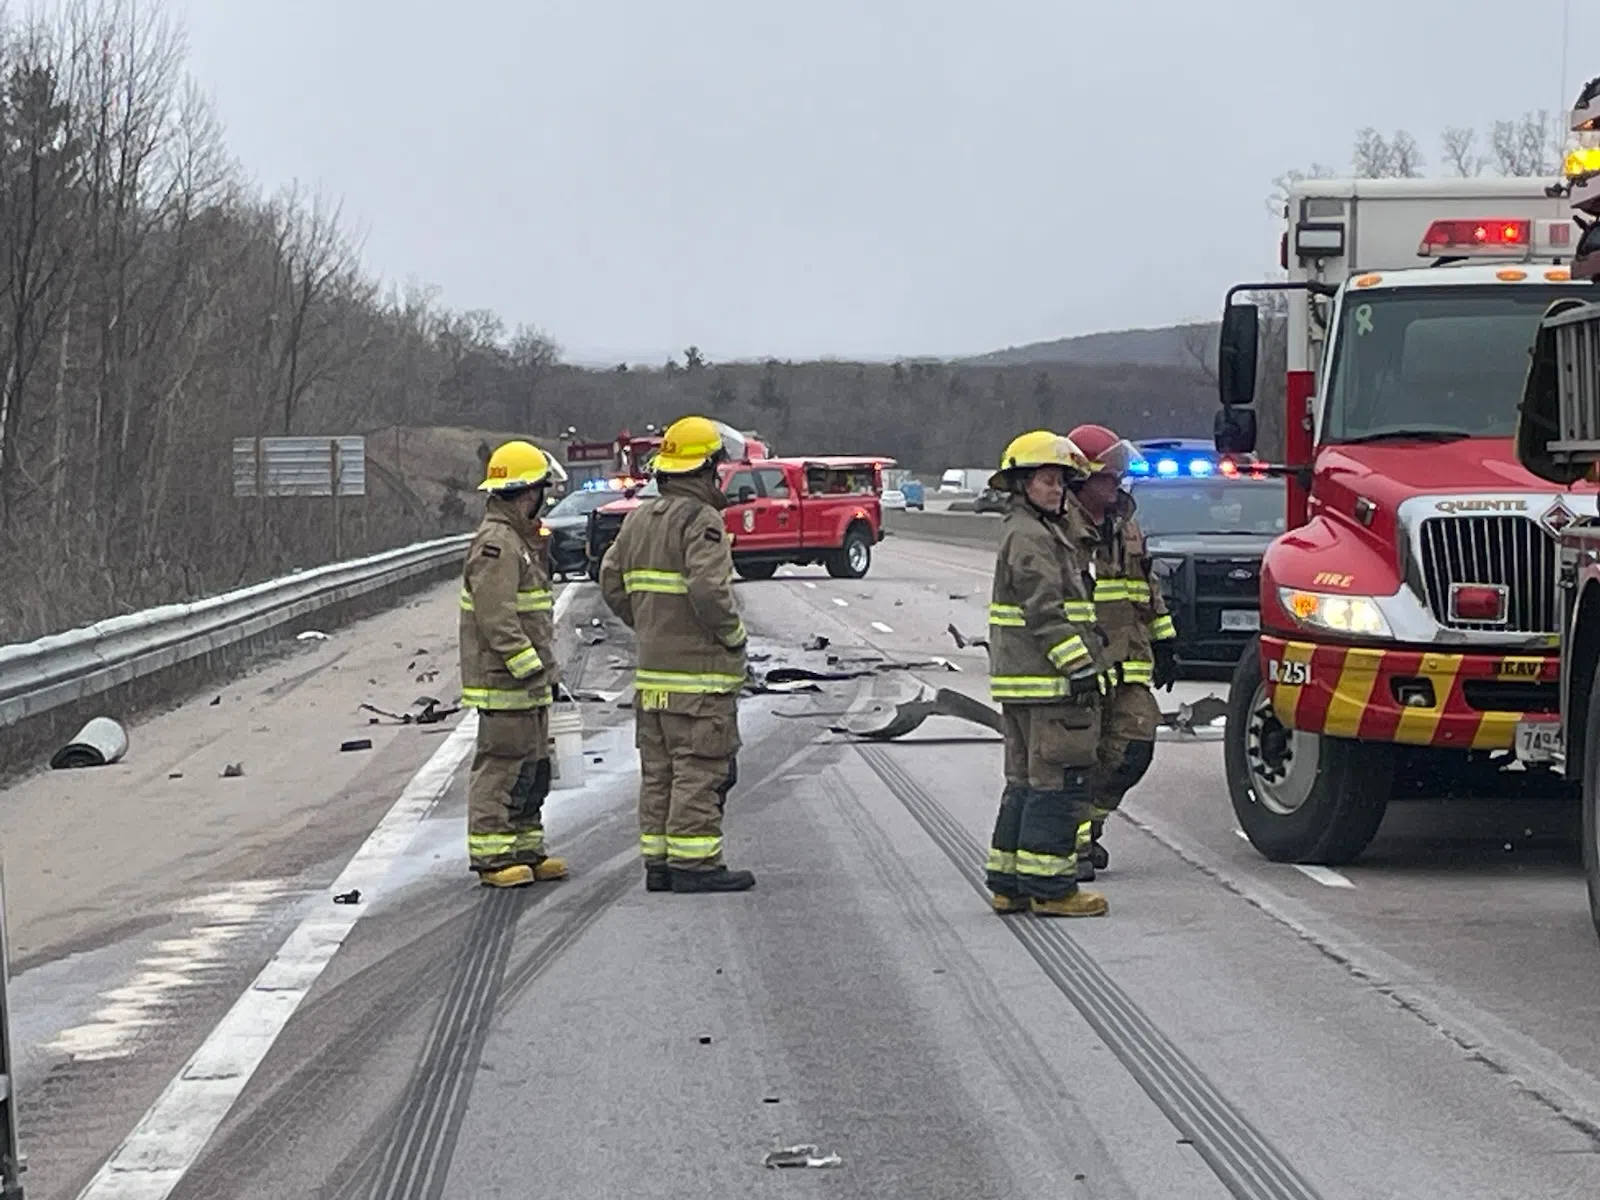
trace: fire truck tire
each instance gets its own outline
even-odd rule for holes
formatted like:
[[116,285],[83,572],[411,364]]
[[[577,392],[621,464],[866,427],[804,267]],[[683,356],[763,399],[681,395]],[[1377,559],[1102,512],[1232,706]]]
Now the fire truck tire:
[[1335,866],[1357,859],[1378,831],[1391,794],[1394,769],[1393,747],[1286,730],[1274,714],[1261,672],[1257,642],[1251,641],[1231,680],[1224,742],[1225,764],[1230,797],[1240,827],[1259,852],[1270,861]]
[[1596,672],[1590,688],[1584,723],[1581,808],[1582,824],[1583,861],[1591,920],[1596,932],[1600,935],[1600,811],[1596,811],[1600,803],[1600,672]]
[[767,562],[759,561],[742,563],[735,559],[735,571],[742,579],[759,581],[771,579],[775,574],[779,564],[775,562]]
[[870,532],[864,524],[854,523],[847,529],[843,543],[840,549],[829,554],[826,564],[829,575],[835,578],[859,579],[865,576],[870,568],[872,553],[872,542]]

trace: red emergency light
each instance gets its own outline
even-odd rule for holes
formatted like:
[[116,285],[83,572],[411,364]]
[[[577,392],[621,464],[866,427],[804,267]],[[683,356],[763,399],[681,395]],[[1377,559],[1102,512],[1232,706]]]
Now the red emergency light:
[[1531,239],[1531,222],[1522,219],[1489,218],[1485,219],[1443,219],[1432,222],[1424,237],[1418,253],[1422,255],[1444,251],[1458,254],[1481,250],[1497,250],[1528,247]]
[[1503,623],[1507,618],[1508,590],[1502,585],[1456,584],[1451,587],[1450,602],[1451,615],[1455,620],[1495,624]]

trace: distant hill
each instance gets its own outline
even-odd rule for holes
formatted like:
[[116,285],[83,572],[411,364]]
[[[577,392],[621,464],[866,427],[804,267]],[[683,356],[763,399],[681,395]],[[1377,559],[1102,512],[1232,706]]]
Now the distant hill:
[[961,361],[964,366],[1041,366],[1064,365],[1102,366],[1123,365],[1161,367],[1198,368],[1196,353],[1202,353],[1208,365],[1215,360],[1217,324],[1215,322],[1095,333],[1002,349]]

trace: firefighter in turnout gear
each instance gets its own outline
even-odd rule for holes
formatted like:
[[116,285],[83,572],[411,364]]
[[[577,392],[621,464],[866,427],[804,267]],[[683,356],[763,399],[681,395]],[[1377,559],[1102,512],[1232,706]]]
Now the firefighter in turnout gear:
[[991,696],[1001,703],[1005,744],[1005,784],[986,866],[993,909],[1004,915],[1028,910],[1049,917],[1100,916],[1109,911],[1104,896],[1078,888],[1077,833],[1090,822],[1090,785],[1100,727],[1099,706],[1108,683],[1100,657],[1083,530],[1062,519],[1067,484],[1088,474],[1088,462],[1071,440],[1043,430],[1020,435],[1007,448],[989,486],[1010,492],[994,574],[989,621]]
[[1115,683],[1102,707],[1102,723],[1093,788],[1093,814],[1087,855],[1081,859],[1079,879],[1094,879],[1096,869],[1106,869],[1109,859],[1102,842],[1103,822],[1144,775],[1152,762],[1156,730],[1162,716],[1151,687],[1170,689],[1177,676],[1175,648],[1176,631],[1151,566],[1132,495],[1120,485],[1131,464],[1142,457],[1136,447],[1101,425],[1080,425],[1069,435],[1090,460],[1091,476],[1074,486],[1071,504],[1096,531],[1094,598],[1097,624],[1107,637],[1106,662],[1115,674]]
[[477,710],[478,722],[468,795],[468,849],[471,867],[487,887],[517,887],[567,876],[566,862],[546,854],[541,808],[550,788],[549,709],[557,667],[553,651],[553,598],[539,526],[539,514],[550,482],[566,478],[562,468],[532,443],[511,440],[491,453],[480,489],[488,493],[485,516],[466,553],[460,597],[459,646],[463,705]]
[[721,513],[728,503],[718,480],[718,463],[744,457],[743,439],[734,431],[705,417],[687,416],[667,427],[653,467],[661,495],[629,513],[600,567],[599,586],[606,605],[636,633],[636,744],[640,757],[640,840],[647,890],[686,893],[743,891],[755,885],[753,873],[724,866],[722,826],[726,797],[737,781],[737,696],[747,680],[746,632],[734,598],[732,552]]

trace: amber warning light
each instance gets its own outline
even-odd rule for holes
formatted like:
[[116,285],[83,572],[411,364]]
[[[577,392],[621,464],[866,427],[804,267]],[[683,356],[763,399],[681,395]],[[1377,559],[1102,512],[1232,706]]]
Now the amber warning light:
[[1419,248],[1420,255],[1444,252],[1459,254],[1482,250],[1524,249],[1530,245],[1530,221],[1517,219],[1441,219],[1431,223]]

